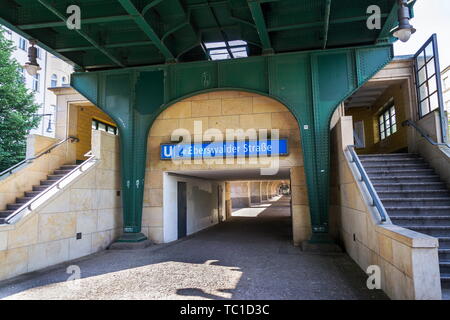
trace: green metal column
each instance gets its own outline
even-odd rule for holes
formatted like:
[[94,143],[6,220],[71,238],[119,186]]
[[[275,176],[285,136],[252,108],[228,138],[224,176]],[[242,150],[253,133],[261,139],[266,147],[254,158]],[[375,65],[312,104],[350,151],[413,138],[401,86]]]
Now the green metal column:
[[147,239],[141,232],[141,226],[146,163],[148,134],[151,126],[158,113],[158,107],[163,104],[164,86],[164,76],[162,71],[145,72],[129,71],[124,73],[98,74],[93,73],[79,74],[73,78],[73,86],[112,118],[116,123],[119,129],[121,178],[122,184],[123,223],[123,234],[118,242],[138,242]]

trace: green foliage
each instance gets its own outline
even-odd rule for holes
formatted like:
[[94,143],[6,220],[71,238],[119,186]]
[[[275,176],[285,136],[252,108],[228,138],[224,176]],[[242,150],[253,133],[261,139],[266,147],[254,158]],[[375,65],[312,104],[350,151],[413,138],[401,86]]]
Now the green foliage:
[[30,130],[37,126],[39,119],[36,115],[39,106],[35,104],[33,94],[26,88],[22,78],[21,67],[11,56],[14,49],[11,42],[4,37],[3,32],[0,26],[0,172],[24,159],[26,146],[26,136]]

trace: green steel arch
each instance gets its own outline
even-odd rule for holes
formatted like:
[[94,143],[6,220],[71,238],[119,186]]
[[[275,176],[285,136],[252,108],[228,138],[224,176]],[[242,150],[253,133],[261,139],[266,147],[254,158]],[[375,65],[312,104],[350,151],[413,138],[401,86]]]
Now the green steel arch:
[[329,127],[331,116],[338,105],[347,97],[361,86],[392,59],[392,45],[378,45],[372,46],[291,53],[220,61],[206,61],[120,69],[83,73],[75,73],[72,78],[72,86],[111,117],[117,123],[120,133],[121,172],[123,197],[124,235],[119,241],[140,241],[146,238],[141,232],[142,210],[148,134],[152,124],[160,112],[183,97],[210,90],[241,89],[260,93],[278,100],[285,104],[299,122],[307,183],[313,236],[312,241],[328,241],[329,182],[330,178],[330,146]]

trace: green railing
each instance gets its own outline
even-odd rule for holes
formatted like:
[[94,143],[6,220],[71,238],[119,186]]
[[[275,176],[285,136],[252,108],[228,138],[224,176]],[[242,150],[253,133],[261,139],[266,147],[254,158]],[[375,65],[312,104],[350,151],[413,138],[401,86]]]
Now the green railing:
[[367,174],[354,149],[355,146],[351,145],[347,147],[351,156],[351,162],[355,163],[356,166],[360,174],[361,181],[364,182],[370,195],[372,199],[372,206],[376,207],[378,212],[379,212],[380,218],[382,222],[386,222],[388,215],[380,199]]

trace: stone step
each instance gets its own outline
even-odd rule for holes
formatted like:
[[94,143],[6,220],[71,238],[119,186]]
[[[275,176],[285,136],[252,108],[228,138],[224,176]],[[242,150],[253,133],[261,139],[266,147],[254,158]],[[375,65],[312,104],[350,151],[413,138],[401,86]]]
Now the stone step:
[[63,176],[71,172],[72,170],[73,169],[69,169],[65,170],[67,169],[61,170],[62,169],[58,169],[54,171],[53,174],[54,175],[63,175]]
[[446,198],[446,197],[450,198],[450,191],[443,189],[445,190],[413,190],[391,191],[379,191],[377,192],[380,198],[399,198],[401,199],[418,198],[422,197],[427,198]]
[[394,215],[394,216],[403,215],[426,215],[441,216],[445,216],[450,215],[450,206],[424,206],[408,207],[388,206],[385,205],[385,208],[389,215],[389,216]]
[[55,181],[57,180],[41,180],[40,183],[40,185],[45,186],[49,186],[57,182]]
[[13,212],[14,214],[14,210],[3,210],[5,211],[0,211],[0,218],[5,218],[12,214]]
[[426,215],[406,216],[398,216],[388,215],[394,224],[401,226],[405,228],[408,228],[412,226],[450,226],[450,216],[431,216]]
[[406,169],[400,170],[402,169],[387,170],[384,168],[373,168],[366,170],[366,171],[370,178],[375,177],[390,176],[394,175],[395,176],[420,176],[435,175],[435,173],[433,169],[411,169],[413,170]]
[[[450,235],[450,226],[409,226],[408,229],[421,233],[429,235],[435,237],[446,237]],[[445,250],[447,249],[443,249],[441,250]]]
[[397,207],[411,207],[409,208],[426,206],[430,207],[439,206],[450,206],[450,197],[436,198],[384,198],[380,197],[380,199],[385,206],[390,207],[396,206]]
[[383,191],[402,191],[425,190],[423,189],[430,190],[447,190],[446,184],[443,182],[425,182],[415,183],[408,183],[373,183],[373,185],[378,192]]
[[439,259],[441,261],[446,261],[450,260],[450,249],[440,248],[438,249]]
[[450,237],[439,237],[439,247],[443,249],[450,249]]
[[20,198],[16,198],[16,203],[20,203],[23,204],[28,202],[34,198],[35,197],[22,197]]
[[416,164],[414,163],[407,163],[387,164],[371,164],[363,163],[363,167],[367,170],[377,169],[392,170],[405,170],[426,169],[430,169],[429,165],[423,162],[421,162]]
[[60,179],[64,177],[64,175],[57,175],[51,174],[53,175],[48,175],[47,178],[47,180],[54,181],[60,180]]
[[59,168],[59,170],[68,170],[70,171],[76,168],[79,165],[71,164],[66,164],[68,165],[64,165]]
[[25,192],[25,197],[34,197],[40,194],[43,191],[29,191]]
[[439,263],[439,264],[441,275],[444,274],[450,274],[450,260],[441,260]]
[[442,289],[450,289],[450,273],[441,274],[441,285]]
[[405,153],[393,153],[389,154],[377,154],[359,155],[360,160],[361,159],[379,159],[377,158],[386,159],[394,159],[413,158],[418,158],[420,157],[419,154]]
[[415,165],[420,164],[425,164],[423,159],[421,158],[409,157],[405,157],[403,158],[398,158],[400,159],[395,158],[385,159],[381,158],[361,159],[360,158],[361,162],[365,167],[365,165],[372,166],[382,166],[387,165],[387,166],[399,164]]
[[381,183],[414,183],[435,182],[441,182],[440,177],[437,175],[430,175],[426,176],[395,176],[377,177],[371,178],[371,181],[376,184]]
[[38,186],[33,186],[32,190],[35,191],[39,191],[41,192],[45,190],[50,186],[48,185],[40,185]]
[[16,203],[14,204],[7,204],[7,210],[11,210],[15,211],[20,208],[20,207],[24,205],[23,203]]

